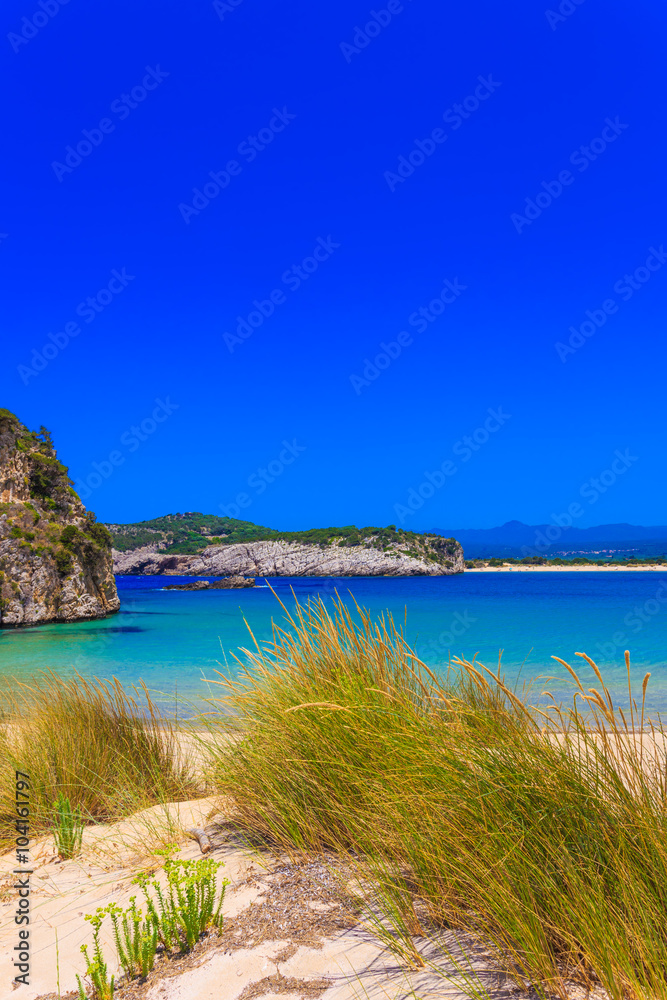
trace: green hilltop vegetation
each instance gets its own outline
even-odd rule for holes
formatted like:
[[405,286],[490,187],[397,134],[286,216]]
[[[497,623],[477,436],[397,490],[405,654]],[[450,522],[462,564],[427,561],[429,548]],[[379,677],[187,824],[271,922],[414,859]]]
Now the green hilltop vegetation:
[[[128,552],[146,545],[157,544],[163,552],[174,554],[196,554],[211,545],[243,543],[271,540],[285,541],[324,546],[335,544],[351,547],[364,544],[383,550],[397,543],[408,544],[416,556],[420,555],[426,535],[397,528],[393,525],[384,528],[347,526],[310,529],[302,531],[279,531],[242,520],[193,512],[172,514],[132,524],[107,524],[115,550]],[[449,543],[450,553],[455,556],[458,546],[454,539],[442,540]]]

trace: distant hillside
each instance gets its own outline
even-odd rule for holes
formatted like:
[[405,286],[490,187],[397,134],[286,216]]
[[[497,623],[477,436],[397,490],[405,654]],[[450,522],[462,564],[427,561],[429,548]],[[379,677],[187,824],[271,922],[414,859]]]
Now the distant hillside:
[[646,527],[622,523],[587,528],[569,527],[559,527],[554,523],[530,526],[514,519],[497,528],[483,529],[458,529],[454,531],[437,528],[432,532],[448,537],[452,535],[460,541],[468,559],[484,558],[519,557],[542,555],[565,558],[594,555],[599,559],[613,559],[633,557],[642,558],[664,555],[667,550],[667,526]]
[[418,545],[427,533],[419,533],[397,529],[392,525],[387,528],[346,526],[311,529],[300,531],[278,531],[246,521],[195,512],[168,514],[152,520],[127,524],[105,524],[111,534],[114,548],[120,552],[129,552],[148,545],[156,545],[159,550],[169,554],[197,554],[210,545],[231,544],[259,541],[285,541],[305,544],[328,545],[334,541],[350,548],[367,542],[380,549],[399,542],[406,544],[412,540]]
[[115,573],[141,574],[224,575],[231,572],[257,576],[288,575],[439,575],[463,571],[463,553],[458,541],[437,535],[405,531],[392,525],[384,528],[347,526],[283,532],[231,518],[188,512],[131,524],[106,524],[113,541]]

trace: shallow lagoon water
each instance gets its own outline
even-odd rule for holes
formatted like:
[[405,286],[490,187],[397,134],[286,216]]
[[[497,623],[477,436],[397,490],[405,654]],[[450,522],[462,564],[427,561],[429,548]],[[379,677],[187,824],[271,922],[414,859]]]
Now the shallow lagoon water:
[[125,685],[144,681],[162,705],[172,705],[177,691],[181,712],[188,714],[190,703],[218,691],[204,682],[215,678],[217,669],[236,671],[233,653],[251,643],[244,616],[259,641],[271,638],[271,619],[282,624],[283,612],[268,583],[289,608],[293,605],[292,588],[299,601],[320,595],[329,601],[336,591],[345,598],[353,597],[375,615],[389,609],[404,628],[405,636],[429,667],[446,672],[450,654],[476,658],[495,670],[500,649],[505,677],[511,682],[538,677],[555,679],[538,683],[536,691],[546,687],[560,698],[568,697],[573,687],[564,668],[550,658],[553,653],[580,667],[587,687],[597,683],[590,669],[573,654],[583,650],[600,664],[614,696],[628,700],[623,650],[630,649],[637,692],[646,671],[652,672],[647,703],[653,713],[667,709],[667,606],[655,598],[663,583],[667,597],[667,572],[527,572],[469,573],[448,577],[383,578],[276,578],[259,582],[254,590],[164,591],[163,586],[187,580],[175,577],[118,577],[121,613],[100,621],[0,631],[0,676],[28,679],[46,668],[66,677],[77,671],[87,676],[118,677]]

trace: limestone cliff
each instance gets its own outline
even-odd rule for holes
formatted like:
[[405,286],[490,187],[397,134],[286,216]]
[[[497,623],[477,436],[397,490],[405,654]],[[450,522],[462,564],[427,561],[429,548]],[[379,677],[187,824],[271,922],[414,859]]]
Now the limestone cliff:
[[328,544],[322,545],[276,540],[257,541],[237,544],[210,545],[198,554],[170,554],[157,551],[154,544],[123,553],[114,550],[114,569],[117,574],[224,576],[233,575],[261,577],[286,576],[384,576],[447,575],[464,571],[463,549],[455,540],[434,536],[413,534],[409,541],[391,543],[378,549],[371,536],[352,548],[336,542],[335,538]]
[[8,627],[99,618],[118,611],[120,605],[113,574],[110,536],[106,528],[95,522],[95,515],[86,510],[70,484],[66,467],[59,462],[48,432],[43,428],[39,434],[29,431],[7,410],[0,409],[0,627]]

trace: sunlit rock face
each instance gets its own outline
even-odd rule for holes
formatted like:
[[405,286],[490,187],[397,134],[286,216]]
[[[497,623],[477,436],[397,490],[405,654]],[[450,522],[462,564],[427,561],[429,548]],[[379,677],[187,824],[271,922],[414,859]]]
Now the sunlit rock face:
[[66,467],[59,462],[48,431],[31,432],[9,411],[0,409],[0,628],[81,620],[104,617],[119,610],[120,604],[114,579],[110,536],[106,528],[96,523],[94,514],[86,510],[71,485]]
[[373,547],[370,540],[352,548],[336,544],[322,546],[283,541],[260,541],[236,544],[211,545],[202,552],[194,555],[172,555],[161,553],[155,544],[124,553],[114,551],[114,567],[117,574],[153,574],[215,576],[236,575],[258,577],[287,576],[388,576],[447,575],[465,571],[462,545],[452,539],[425,535],[419,540],[389,545],[383,550]]

